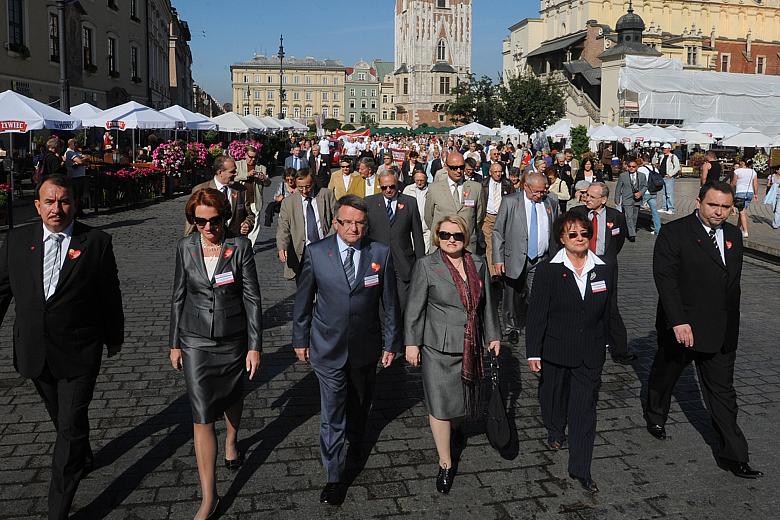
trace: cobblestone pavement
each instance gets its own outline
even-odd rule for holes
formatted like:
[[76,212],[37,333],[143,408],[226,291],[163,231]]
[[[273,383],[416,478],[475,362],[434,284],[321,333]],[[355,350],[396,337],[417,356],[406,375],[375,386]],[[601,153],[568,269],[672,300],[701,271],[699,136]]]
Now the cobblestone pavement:
[[[364,468],[356,475],[341,509],[322,507],[317,500],[324,477],[318,453],[318,389],[311,369],[295,362],[290,347],[290,318],[294,286],[281,280],[271,229],[262,231],[258,259],[264,302],[265,349],[261,376],[247,388],[241,446],[248,459],[237,474],[218,467],[218,485],[227,518],[296,519],[332,518],[629,519],[671,518],[766,519],[779,517],[776,436],[780,397],[780,363],[777,358],[776,318],[780,295],[776,284],[778,268],[746,263],[743,279],[742,336],[735,379],[741,408],[740,422],[751,445],[752,463],[768,475],[759,481],[739,480],[715,467],[708,444],[713,435],[692,368],[686,371],[677,388],[665,443],[654,440],[645,432],[640,402],[655,346],[653,324],[656,296],[650,273],[653,236],[641,230],[636,244],[627,244],[621,256],[620,298],[632,348],[640,357],[632,368],[606,362],[601,392],[593,474],[602,491],[596,498],[586,497],[566,475],[567,451],[553,452],[545,450],[536,394],[536,379],[525,367],[523,350],[517,345],[502,352],[502,374],[517,433],[510,450],[501,456],[490,447],[478,424],[468,424],[468,440],[450,496],[437,495],[433,486],[437,457],[426,422],[419,371],[399,362],[379,373],[376,404],[371,419],[372,452]],[[127,339],[120,357],[105,360],[90,412],[97,469],[82,482],[74,504],[74,519],[188,519],[196,512],[199,499],[189,406],[181,374],[172,371],[167,360],[168,316],[174,242],[181,233],[184,197],[145,207],[86,219],[114,235],[127,319]],[[19,377],[12,368],[10,341],[13,307],[0,330],[0,519],[44,518],[54,431],[30,382]]]

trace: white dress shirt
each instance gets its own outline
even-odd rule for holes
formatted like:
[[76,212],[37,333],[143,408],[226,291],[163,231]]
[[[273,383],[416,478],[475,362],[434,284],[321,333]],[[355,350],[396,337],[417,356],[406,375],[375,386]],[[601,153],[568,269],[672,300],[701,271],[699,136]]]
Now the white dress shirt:
[[[457,186],[459,202],[462,203],[463,201],[463,183],[456,183],[447,175],[448,189],[451,195],[454,187]],[[454,196],[453,199],[454,201]]]
[[424,210],[426,203],[428,191],[428,186],[420,190],[414,183],[405,187],[402,194],[413,196],[416,200],[419,214],[422,221],[423,231],[427,231],[428,229],[425,219]]
[[[64,235],[60,245],[59,269],[61,270],[66,258],[73,232],[74,223],[72,223],[60,233]],[[54,243],[52,240],[47,241],[50,235],[56,234],[49,230],[46,226],[42,224],[43,228],[43,242],[44,248],[43,257],[45,262],[46,255]],[[47,300],[51,296],[55,293],[56,286],[50,286],[47,294],[44,295]],[[42,265],[42,271],[45,277],[44,265]],[[46,286],[46,282],[44,279],[44,290]]]
[[[322,229],[318,207],[317,202],[315,197],[311,197],[310,202],[314,211],[316,223],[317,232],[320,239],[324,238],[323,236]],[[306,232],[308,228],[307,207],[307,203],[306,198],[301,195],[301,199],[304,223],[304,235],[306,238],[306,244],[307,246],[311,243]]]
[[351,173],[347,175],[342,175],[342,179],[345,189],[346,190],[350,189],[349,188],[352,176],[352,173]]
[[588,216],[592,223],[594,216],[594,212],[597,216],[598,222],[598,230],[596,240],[596,248],[595,255],[602,255],[605,253],[606,233],[607,224],[606,221],[606,208],[604,206],[598,210],[590,210]]
[[500,182],[496,182],[491,177],[488,188],[489,190],[486,210],[488,214],[497,215],[499,210],[502,198],[502,187]]
[[[725,261],[724,238],[722,226],[716,229],[715,239],[718,245],[719,253],[724,265],[725,265]],[[698,211],[697,212],[697,217],[704,228],[706,233],[709,235],[711,228],[704,223],[699,216]]]
[[353,262],[355,270],[356,278],[358,273],[358,268],[360,264],[360,258],[361,254],[360,243],[353,246],[347,245],[341,238],[338,234],[336,234],[337,242],[342,263],[343,266],[347,257],[347,248],[352,247],[355,251],[353,254]]
[[230,186],[222,184],[215,176],[214,178],[214,182],[218,191],[223,192],[223,187],[227,186],[227,196],[228,200],[231,204],[231,208],[232,206],[232,188],[230,188]]
[[393,199],[388,199],[385,197],[384,199],[386,207],[391,206],[394,216],[397,210],[397,197],[391,198]]
[[[537,202],[536,206],[538,226],[538,236],[537,249],[538,257],[543,256],[547,252],[549,244],[549,223],[544,202]],[[531,223],[531,212],[533,207],[533,203],[528,197],[524,190],[523,192],[523,198],[525,202],[526,219],[528,236],[530,239],[531,233],[530,229]]]

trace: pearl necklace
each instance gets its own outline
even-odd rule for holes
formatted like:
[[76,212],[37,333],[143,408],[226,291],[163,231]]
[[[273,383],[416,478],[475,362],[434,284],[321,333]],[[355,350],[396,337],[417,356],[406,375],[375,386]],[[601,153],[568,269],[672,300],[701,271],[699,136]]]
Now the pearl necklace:
[[221,243],[213,245],[207,245],[205,244],[202,236],[201,235],[200,240],[201,246],[204,251],[209,251],[211,252],[221,250],[222,246],[222,244]]

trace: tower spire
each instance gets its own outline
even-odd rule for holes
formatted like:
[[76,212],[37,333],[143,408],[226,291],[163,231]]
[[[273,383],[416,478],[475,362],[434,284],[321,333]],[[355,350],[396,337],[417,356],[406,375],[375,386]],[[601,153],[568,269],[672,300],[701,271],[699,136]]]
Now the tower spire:
[[632,0],[629,0],[629,5],[627,13],[633,13],[634,11],[633,12]]

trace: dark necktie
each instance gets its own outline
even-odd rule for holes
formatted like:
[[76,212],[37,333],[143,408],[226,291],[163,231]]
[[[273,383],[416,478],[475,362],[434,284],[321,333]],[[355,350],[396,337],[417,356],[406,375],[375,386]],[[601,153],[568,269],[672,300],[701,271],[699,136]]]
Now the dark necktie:
[[353,259],[353,257],[355,250],[352,246],[347,249],[347,255],[344,264],[344,268],[350,287],[354,284],[355,278],[355,269]]
[[387,200],[386,209],[387,215],[390,223],[392,224],[394,219],[394,212],[392,206],[392,200]]
[[598,236],[598,215],[595,211],[591,211],[592,231],[592,236],[590,240],[589,249],[596,255]]
[[307,197],[305,200],[307,205],[306,212],[306,228],[307,238],[310,243],[316,242],[320,239],[317,225],[316,220],[316,215],[313,206],[311,197]]
[[709,236],[714,246],[719,258],[722,260],[721,255],[716,236],[716,230],[714,229],[710,229],[708,233]]

